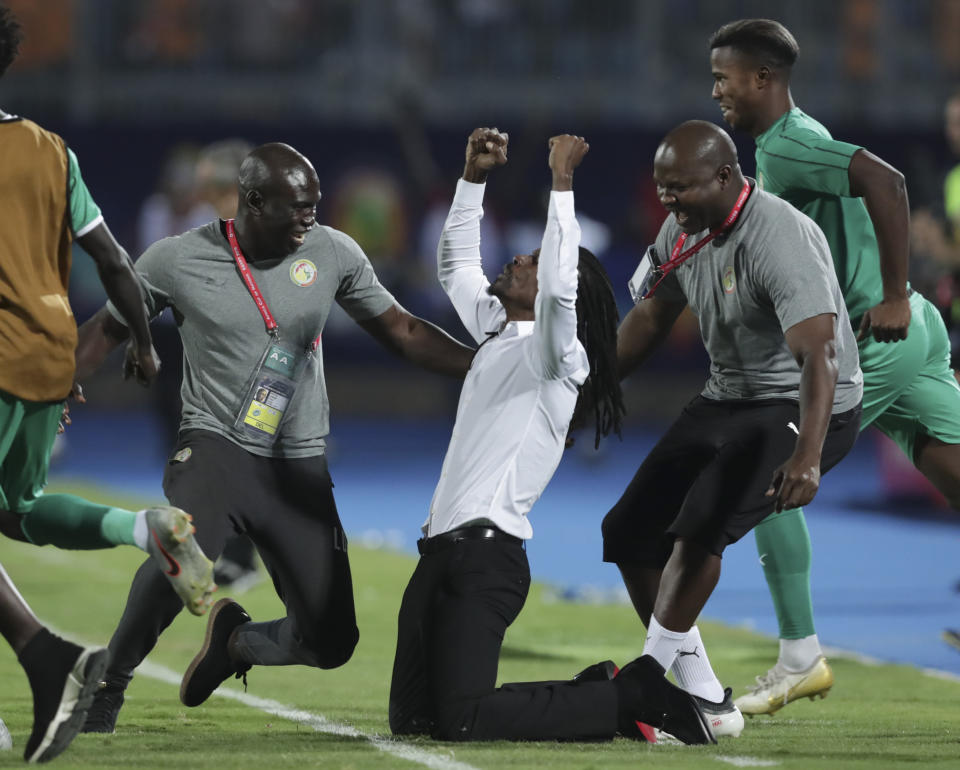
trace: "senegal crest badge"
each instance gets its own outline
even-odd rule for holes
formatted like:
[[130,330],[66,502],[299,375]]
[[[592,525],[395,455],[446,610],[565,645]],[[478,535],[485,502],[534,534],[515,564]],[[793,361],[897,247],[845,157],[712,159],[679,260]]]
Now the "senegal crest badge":
[[297,285],[303,287],[307,287],[311,285],[316,281],[317,275],[317,270],[315,264],[311,261],[307,259],[298,259],[290,266],[290,279]]
[[736,288],[736,279],[734,265],[728,265],[724,270],[722,277],[722,284],[725,294],[732,294]]

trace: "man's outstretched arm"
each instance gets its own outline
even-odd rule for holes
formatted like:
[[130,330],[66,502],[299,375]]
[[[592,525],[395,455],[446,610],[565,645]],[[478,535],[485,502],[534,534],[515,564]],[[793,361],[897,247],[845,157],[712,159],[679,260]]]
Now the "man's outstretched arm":
[[571,367],[582,365],[575,356],[577,345],[577,302],[580,229],[575,216],[573,190],[574,171],[589,150],[589,145],[581,136],[563,135],[550,138],[548,164],[552,173],[552,186],[547,221],[537,264],[538,290],[535,305],[535,320],[534,333],[537,337],[544,374],[549,377],[563,377],[571,373]]
[[391,351],[427,370],[460,378],[465,377],[473,358],[475,350],[459,342],[435,325],[409,313],[399,305],[395,304],[379,316],[358,322],[360,326]]
[[505,164],[508,141],[508,135],[495,129],[479,128],[472,132],[467,142],[465,166],[439,240],[437,255],[438,280],[451,301],[464,326],[477,343],[482,343],[488,332],[498,329],[503,320],[504,311],[500,301],[487,293],[489,283],[483,272],[480,248],[480,223],[483,216],[482,204],[487,174],[491,169]]

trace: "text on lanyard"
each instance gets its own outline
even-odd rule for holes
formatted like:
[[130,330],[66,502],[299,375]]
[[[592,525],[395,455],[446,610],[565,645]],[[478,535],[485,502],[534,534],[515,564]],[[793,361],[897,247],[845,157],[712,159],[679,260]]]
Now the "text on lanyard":
[[236,236],[233,219],[228,219],[225,223],[228,241],[231,247],[234,259],[245,283],[264,321],[268,333],[275,336],[279,334],[278,326],[258,286],[240,249]]

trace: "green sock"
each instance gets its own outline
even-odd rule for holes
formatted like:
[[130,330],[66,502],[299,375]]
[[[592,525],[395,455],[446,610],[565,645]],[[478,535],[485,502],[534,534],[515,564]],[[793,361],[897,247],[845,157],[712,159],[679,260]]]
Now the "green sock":
[[70,550],[86,550],[103,549],[122,544],[134,544],[133,531],[136,513],[96,503],[68,494],[40,495],[31,509],[22,519],[21,528],[29,540],[36,545],[51,544],[59,548]]
[[775,609],[779,626],[780,639],[799,639],[815,634],[810,584],[811,554],[811,543],[802,510],[798,508],[772,514],[755,527],[756,544]]

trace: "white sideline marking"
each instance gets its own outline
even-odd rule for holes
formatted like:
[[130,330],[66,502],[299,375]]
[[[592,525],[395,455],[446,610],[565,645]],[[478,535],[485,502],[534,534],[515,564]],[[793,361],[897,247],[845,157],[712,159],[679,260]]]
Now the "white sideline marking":
[[765,760],[751,757],[737,756],[729,757],[721,756],[713,757],[718,761],[727,763],[739,767],[772,767],[781,765],[778,761],[770,760]]
[[[364,739],[379,751],[437,770],[478,770],[474,766],[378,735],[365,733],[350,725],[333,721],[320,714],[316,714],[291,707],[272,700],[253,696],[243,692],[221,687],[214,691],[214,695],[234,700],[248,706],[287,720],[307,725],[317,732],[347,737]],[[145,660],[137,668],[137,672],[154,679],[180,687],[181,675],[168,668]]]

